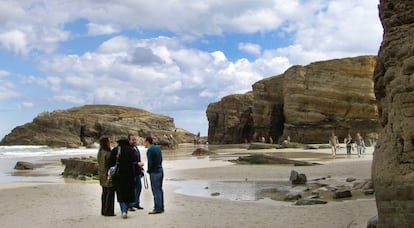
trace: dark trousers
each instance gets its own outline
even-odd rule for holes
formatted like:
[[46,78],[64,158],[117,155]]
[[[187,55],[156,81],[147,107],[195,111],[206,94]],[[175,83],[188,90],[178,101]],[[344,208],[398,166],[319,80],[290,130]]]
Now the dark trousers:
[[347,146],[349,145],[346,146],[347,154],[351,154],[351,145]]
[[135,177],[135,187],[134,191],[135,195],[135,201],[130,204],[129,207],[136,207],[136,209],[139,205],[140,207],[140,196],[142,189],[142,185],[141,178],[142,177],[139,176]]
[[114,215],[114,208],[115,192],[113,187],[102,187],[101,204],[102,205],[101,210],[101,215],[107,216],[111,216]]

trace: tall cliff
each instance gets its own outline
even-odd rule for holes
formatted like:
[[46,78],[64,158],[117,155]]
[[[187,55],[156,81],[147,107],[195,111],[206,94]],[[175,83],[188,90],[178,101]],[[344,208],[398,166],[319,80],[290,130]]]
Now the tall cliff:
[[282,136],[284,127],[285,120],[283,110],[284,112],[283,78],[284,79],[283,75],[266,78],[253,84],[253,108],[252,115],[254,126],[254,133],[252,138],[254,142],[255,141],[262,137],[276,139],[280,138]]
[[223,144],[240,143],[252,137],[253,129],[253,123],[251,115],[252,109],[252,103],[253,97],[252,93],[248,93],[244,94],[240,94],[230,95],[222,98],[221,101],[210,104],[207,109],[207,118],[209,122],[208,137],[209,143],[218,144]]
[[374,75],[375,93],[377,98],[380,121],[382,126],[376,148],[372,169],[372,173],[378,212],[378,227],[414,227],[414,221],[414,2],[410,0],[397,0],[391,1],[381,0],[379,5],[380,17],[384,30],[383,40],[379,51]]
[[379,128],[376,102],[373,90],[373,82],[372,77],[375,64],[375,56],[361,56],[359,57],[339,59],[312,63],[306,66],[295,66],[290,68],[283,74],[284,78],[284,86],[283,90],[284,98],[284,109],[285,123],[283,133],[285,137],[290,136],[293,141],[311,143],[317,143],[326,142],[329,136],[331,131],[335,131],[338,136],[342,139],[350,132],[353,136],[358,130],[363,135],[373,132],[377,132]]
[[[248,140],[257,141],[264,136],[268,142],[270,137],[276,142],[289,137],[293,141],[304,143],[326,143],[329,136],[333,130],[342,140],[348,133],[355,134],[358,130],[363,135],[379,131],[377,107],[373,90],[373,81],[372,77],[375,64],[375,56],[360,56],[351,58],[337,59],[312,63],[306,66],[293,66],[281,75],[270,77],[259,81],[253,84],[251,104],[248,98],[245,104],[237,107],[227,104],[228,100],[224,99],[214,105],[214,112],[209,105],[206,112],[208,117],[212,113],[221,113],[232,112],[234,117],[250,110],[252,121],[251,125],[252,133]],[[226,136],[232,132],[222,130],[228,128],[226,121],[213,123],[214,128],[209,128],[209,135],[218,135],[222,138],[232,139],[229,143],[237,143],[245,140],[239,136],[244,134],[240,131],[244,128],[232,126],[232,128],[237,129],[233,136]],[[223,143],[214,137],[209,138],[210,143]]]
[[103,135],[111,135],[114,141],[131,133],[137,135],[141,144],[146,136],[151,135],[156,143],[166,147],[176,147],[178,140],[186,140],[191,142],[193,136],[191,136],[182,131],[177,131],[172,118],[167,116],[152,113],[139,109],[127,107],[107,105],[87,105],[85,106],[72,108],[67,110],[59,110],[39,114],[32,122],[17,127],[9,134],[4,137],[0,143],[0,145],[46,145],[56,147],[72,147],[87,146],[98,141],[99,137]]

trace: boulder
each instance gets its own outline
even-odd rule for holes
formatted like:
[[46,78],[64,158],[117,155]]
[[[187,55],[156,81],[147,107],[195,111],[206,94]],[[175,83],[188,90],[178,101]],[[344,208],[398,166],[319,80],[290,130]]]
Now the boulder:
[[301,174],[294,170],[292,170],[290,176],[290,178],[289,179],[292,184],[306,184],[307,180],[307,178],[305,174]]
[[75,178],[79,176],[79,175],[92,177],[98,175],[98,166],[97,162],[95,158],[89,157],[91,158],[75,158],[61,159],[61,163],[66,166],[65,167],[64,172],[61,174],[66,177],[71,177]]
[[322,200],[318,199],[298,199],[300,200],[296,201],[295,205],[310,205],[323,204],[327,204],[327,201]]
[[282,146],[278,144],[274,144],[264,143],[257,142],[255,143],[250,143],[250,146],[249,144],[248,150],[252,150],[265,149],[278,149],[283,148]]
[[367,224],[367,228],[376,228],[378,225],[378,215],[376,215],[371,218],[369,220]]
[[304,166],[308,166],[319,165],[318,163],[314,163],[303,161],[294,160],[292,159],[280,158],[268,155],[262,154],[251,154],[253,155],[244,156],[240,156],[238,159],[230,161],[241,164],[290,164]]
[[295,201],[302,198],[302,195],[299,193],[290,193],[286,194],[286,195],[284,199],[284,201]]
[[203,156],[213,155],[217,154],[209,150],[202,148],[197,148],[197,149],[193,151],[192,155],[195,156]]
[[33,163],[21,161],[18,161],[15,166],[14,169],[19,170],[33,170],[35,167]]
[[337,190],[333,192],[332,196],[334,199],[338,199],[352,197],[352,194],[350,190]]

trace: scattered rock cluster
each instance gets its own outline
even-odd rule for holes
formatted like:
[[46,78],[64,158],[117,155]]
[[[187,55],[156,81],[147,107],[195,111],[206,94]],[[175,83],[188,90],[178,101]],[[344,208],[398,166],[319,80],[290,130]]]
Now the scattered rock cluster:
[[273,189],[262,190],[261,195],[268,197],[274,200],[295,202],[295,205],[306,205],[325,204],[332,200],[351,199],[354,197],[361,197],[374,194],[373,184],[371,180],[365,180],[359,181],[355,178],[351,177],[344,180],[335,179],[330,176],[308,180],[307,176],[292,169],[289,181],[290,179],[291,186],[279,186]]

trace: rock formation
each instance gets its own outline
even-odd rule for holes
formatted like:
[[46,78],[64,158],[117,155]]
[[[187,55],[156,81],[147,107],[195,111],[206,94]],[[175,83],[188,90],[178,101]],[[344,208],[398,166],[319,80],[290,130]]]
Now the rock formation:
[[213,144],[222,144],[239,143],[244,142],[244,139],[251,139],[253,132],[253,120],[251,116],[252,109],[252,105],[253,96],[251,92],[246,94],[238,94],[226,96],[220,101],[209,105],[207,109],[207,117],[209,122],[208,139],[209,143],[213,141]]
[[88,176],[88,177],[97,176],[98,174],[98,165],[96,159],[92,157],[88,157],[90,158],[75,158],[61,159],[61,163],[66,166],[62,174],[65,177],[78,178],[79,175]]
[[[337,59],[312,63],[306,66],[294,66],[288,69],[284,74],[267,78],[253,84],[253,91],[244,95],[233,95],[225,97],[221,101],[209,105],[206,112],[209,122],[209,142],[213,144],[228,143],[243,143],[246,136],[249,141],[261,141],[263,137],[266,142],[280,142],[289,137],[293,142],[308,143],[327,143],[329,136],[333,130],[341,140],[350,132],[353,136],[358,130],[363,136],[374,135],[369,138],[375,138],[376,133],[379,129],[377,108],[373,88],[373,81],[372,77],[375,64],[375,56],[362,56],[350,58]],[[367,138],[365,143],[369,144],[371,140]]]
[[379,127],[376,103],[373,88],[373,82],[372,78],[375,62],[375,56],[361,56],[361,57],[338,59],[313,63],[305,67],[299,66],[294,66],[289,69],[283,74],[284,80],[283,95],[284,93],[284,110],[283,110],[285,121],[283,132],[284,137],[290,136],[292,141],[304,143],[317,143],[326,142],[329,136],[329,132],[334,131],[341,140],[350,132],[353,136],[359,130],[363,136],[369,133],[378,131]]
[[380,132],[374,156],[372,172],[378,211],[378,227],[412,227],[414,223],[414,99],[414,3],[410,0],[399,0],[391,1],[381,0],[379,7],[381,20],[384,30],[383,41],[378,56],[374,74],[375,92],[377,99],[380,121],[383,128]]
[[0,143],[0,145],[46,145],[54,147],[63,147],[74,148],[82,146],[87,146],[97,142],[102,135],[107,135],[112,136],[113,142],[122,137],[127,137],[128,133],[132,133],[138,136],[138,143],[142,144],[145,137],[150,135],[154,138],[154,142],[162,146],[173,148],[179,143],[178,139],[191,142],[194,136],[182,130],[177,131],[172,118],[167,116],[151,113],[143,110],[128,107],[105,105],[87,105],[85,106],[72,108],[67,110],[58,110],[51,112],[45,112],[40,114],[31,122],[17,127],[9,134],[4,137]]
[[267,78],[259,81],[253,84],[253,95],[254,97],[252,106],[253,110],[252,116],[254,124],[254,130],[253,141],[259,141],[259,137],[265,137],[265,141],[270,139],[270,137],[277,142],[278,139],[282,136],[284,127],[285,120],[283,112],[284,112],[284,104],[283,81],[284,77],[280,75]]

